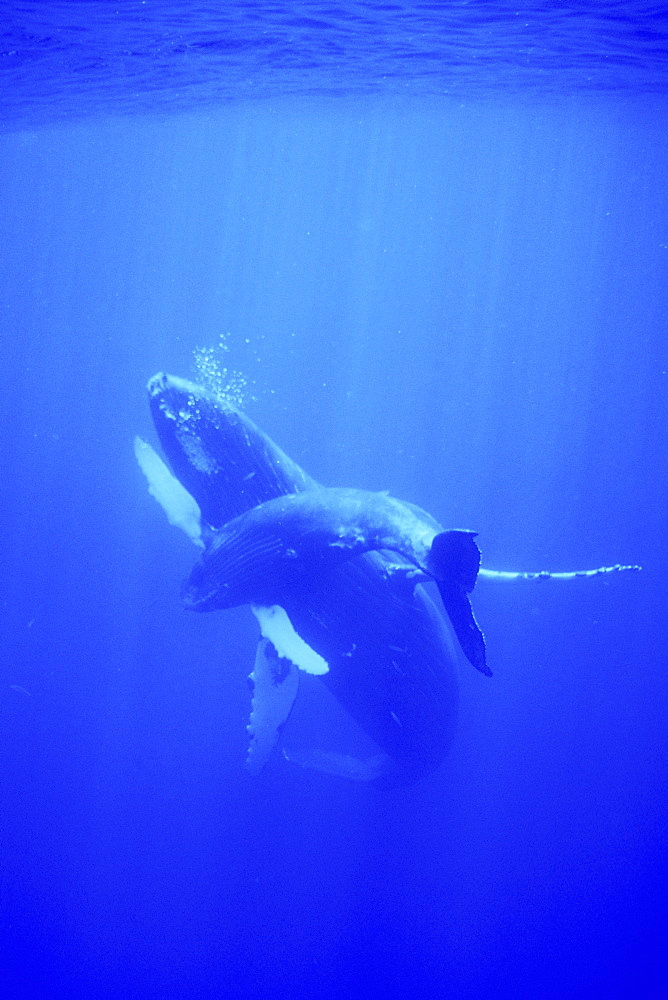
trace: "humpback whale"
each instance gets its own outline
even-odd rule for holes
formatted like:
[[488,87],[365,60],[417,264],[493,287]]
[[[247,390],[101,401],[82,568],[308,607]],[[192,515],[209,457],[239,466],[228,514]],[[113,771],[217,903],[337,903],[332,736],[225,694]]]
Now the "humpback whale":
[[[181,593],[186,607],[200,612],[250,605],[261,631],[251,678],[253,692],[247,769],[258,774],[274,750],[298,692],[300,671],[317,675],[378,749],[363,760],[314,748],[313,752],[282,751],[289,760],[348,778],[385,783],[414,780],[437,768],[449,750],[457,717],[458,671],[468,663],[489,676],[483,636],[473,614],[469,597],[479,577],[500,579],[589,576],[633,567],[603,567],[578,573],[548,574],[505,573],[481,568],[474,530],[444,528],[422,509],[382,493],[320,486],[240,410],[195,383],[161,373],[149,380],[148,394],[154,424],[170,468],[142,439],[135,440],[135,454],[153,493],[172,523],[184,530],[201,553]],[[439,608],[423,585],[434,581],[442,600]]]
[[[221,609],[248,603],[276,604],[285,590],[316,572],[323,573],[359,554],[375,551],[392,551],[405,558],[427,579],[434,578],[464,653],[474,666],[488,674],[483,636],[474,619],[467,594],[473,590],[480,563],[480,553],[474,541],[475,532],[464,530],[443,530],[425,511],[384,494],[358,490],[319,487],[303,493],[288,495],[261,504],[233,520],[217,532],[183,588],[185,606],[198,610]],[[404,573],[417,582],[417,574],[404,569]]]

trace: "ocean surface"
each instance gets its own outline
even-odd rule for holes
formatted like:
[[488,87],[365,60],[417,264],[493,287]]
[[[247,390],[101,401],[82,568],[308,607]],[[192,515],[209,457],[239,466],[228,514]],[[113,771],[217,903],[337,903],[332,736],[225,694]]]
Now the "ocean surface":
[[[357,2],[46,2],[0,3],[0,583],[0,988],[13,998],[96,1000],[318,1000],[408,997],[418,1000],[665,1000],[668,996],[668,585],[668,16],[663,5],[645,3]],[[472,597],[493,677],[462,667],[458,724],[451,753],[438,770],[412,785],[385,789],[298,767],[277,753],[255,779],[244,767],[257,624],[247,608],[196,615],[183,609],[179,592],[196,552],[149,495],[132,451],[136,433],[158,447],[144,387],[158,370],[223,387],[286,452],[323,484],[381,490],[423,507],[447,527],[477,530],[484,567],[503,570],[578,570],[619,563],[642,564],[642,572],[567,581],[478,583]],[[316,678],[305,677],[281,741],[347,751],[351,722]]]

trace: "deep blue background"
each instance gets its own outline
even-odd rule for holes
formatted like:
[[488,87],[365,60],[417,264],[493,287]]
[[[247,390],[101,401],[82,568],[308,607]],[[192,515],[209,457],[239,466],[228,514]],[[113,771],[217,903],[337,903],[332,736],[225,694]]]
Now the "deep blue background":
[[[379,995],[528,998],[593,997],[663,1000],[668,995],[666,914],[667,608],[668,117],[665,97],[645,88],[558,94],[558,76],[547,92],[447,95],[286,94],[191,107],[185,114],[100,115],[76,121],[13,120],[0,139],[0,420],[2,560],[0,663],[2,970],[16,997],[319,997]],[[310,473],[327,484],[382,489],[424,506],[444,524],[478,529],[485,566],[504,569],[576,569],[614,562],[642,562],[642,574],[568,583],[479,584],[474,597],[495,677],[463,674],[461,719],[453,754],[437,774],[413,787],[384,793],[300,770],[276,757],[256,781],[242,770],[256,625],[245,609],[201,617],[183,612],[177,595],[194,553],[149,497],[131,452],[134,433],[153,439],[143,386],[157,369],[192,375],[194,347],[216,345],[228,333],[223,362],[248,378],[246,409]],[[305,685],[285,737],[344,724],[316,684]]]

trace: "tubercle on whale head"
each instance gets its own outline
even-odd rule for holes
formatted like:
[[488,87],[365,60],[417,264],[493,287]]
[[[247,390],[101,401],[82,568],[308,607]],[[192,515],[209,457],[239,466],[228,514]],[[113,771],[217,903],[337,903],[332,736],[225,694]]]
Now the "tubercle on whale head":
[[168,406],[172,394],[181,404],[184,397],[200,398],[206,395],[206,391],[200,386],[185,379],[162,372],[159,372],[150,379],[147,385],[147,389],[150,400],[159,400],[163,407]]
[[194,440],[198,438],[202,421],[217,429],[224,424],[233,424],[240,418],[240,412],[231,401],[207,388],[180,377],[171,375],[160,371],[150,379],[147,385],[150,406],[159,432],[159,423],[164,421],[177,427],[176,433],[183,434]]

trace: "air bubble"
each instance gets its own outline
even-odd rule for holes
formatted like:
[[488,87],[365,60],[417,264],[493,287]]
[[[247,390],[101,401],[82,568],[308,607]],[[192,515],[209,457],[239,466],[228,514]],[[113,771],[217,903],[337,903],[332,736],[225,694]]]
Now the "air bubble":
[[214,347],[195,347],[194,352],[194,369],[198,383],[214,396],[218,402],[224,406],[236,408],[243,408],[248,387],[246,378],[241,372],[228,368],[223,362],[224,356],[229,350],[228,340],[231,335],[227,332],[220,335],[218,345]]

